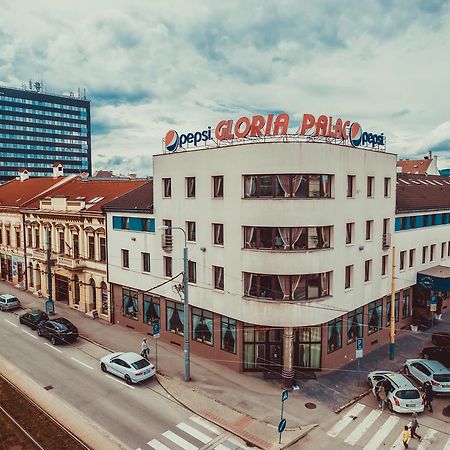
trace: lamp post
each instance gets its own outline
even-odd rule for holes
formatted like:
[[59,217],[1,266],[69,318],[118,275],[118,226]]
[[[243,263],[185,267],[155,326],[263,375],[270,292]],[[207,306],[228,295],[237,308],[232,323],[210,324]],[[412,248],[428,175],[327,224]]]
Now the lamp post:
[[187,238],[186,231],[181,227],[160,226],[158,229],[165,230],[171,230],[175,229],[183,231],[184,237],[183,262],[183,280],[184,302],[183,317],[184,315],[184,381],[190,381],[190,355],[189,332],[189,308],[188,285],[188,257]]

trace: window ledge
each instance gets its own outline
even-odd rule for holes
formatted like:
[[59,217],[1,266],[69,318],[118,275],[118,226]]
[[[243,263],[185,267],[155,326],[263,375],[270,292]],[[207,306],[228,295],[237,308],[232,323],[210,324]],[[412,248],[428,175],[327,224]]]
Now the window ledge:
[[388,278],[388,274],[384,274],[386,275],[381,275],[381,278],[384,279]]
[[308,201],[313,200],[333,200],[336,198],[334,197],[241,197],[242,200],[282,200],[280,201],[287,200],[304,200]]
[[334,250],[334,247],[317,248],[313,249],[297,249],[293,250],[275,249],[263,249],[253,248],[241,247],[241,250],[250,251],[260,252],[275,253],[291,254],[292,253],[303,253],[316,252],[321,251]]
[[348,288],[344,288],[344,291],[345,293],[350,292],[354,290],[354,287],[350,287]]
[[326,300],[332,299],[333,297],[332,295],[328,295],[323,297],[319,297],[310,299],[300,300],[288,300],[274,299],[262,298],[246,296],[241,296],[243,300],[260,302],[260,303],[283,304],[291,304],[300,305],[304,304],[306,305],[311,303],[315,303]]

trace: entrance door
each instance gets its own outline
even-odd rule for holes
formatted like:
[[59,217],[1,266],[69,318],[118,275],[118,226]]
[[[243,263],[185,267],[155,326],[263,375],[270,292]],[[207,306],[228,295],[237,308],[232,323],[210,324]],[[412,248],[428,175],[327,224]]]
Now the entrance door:
[[282,329],[276,328],[268,330],[264,328],[255,327],[254,325],[244,324],[244,370],[264,370],[272,372],[280,372],[282,365]]
[[68,278],[60,275],[56,275],[55,278],[55,300],[60,301],[68,304],[69,302],[69,282]]
[[296,338],[295,352],[294,359],[295,368],[301,371],[303,369],[313,369],[318,370],[321,366],[321,326],[316,327],[304,327],[299,329]]

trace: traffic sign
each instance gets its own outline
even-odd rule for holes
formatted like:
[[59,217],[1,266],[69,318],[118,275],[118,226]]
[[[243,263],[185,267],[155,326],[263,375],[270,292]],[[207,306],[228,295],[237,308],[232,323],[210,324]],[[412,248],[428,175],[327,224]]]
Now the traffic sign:
[[357,338],[356,341],[356,358],[362,358],[363,354],[363,338]]
[[159,338],[160,334],[160,326],[159,321],[155,321],[153,324],[153,338],[155,339]]
[[278,427],[278,432],[281,433],[285,430],[287,422],[286,423],[286,419],[283,419],[279,422]]
[[286,389],[284,389],[281,396],[281,401],[283,402],[288,399],[288,390]]
[[437,297],[433,295],[430,300],[430,310],[431,312],[435,312],[437,309]]

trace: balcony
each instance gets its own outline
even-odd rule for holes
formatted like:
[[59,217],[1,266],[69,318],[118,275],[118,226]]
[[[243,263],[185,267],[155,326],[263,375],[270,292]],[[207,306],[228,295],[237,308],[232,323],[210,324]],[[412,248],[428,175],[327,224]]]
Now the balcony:
[[56,262],[57,266],[58,266],[70,269],[80,269],[82,265],[81,262],[82,262],[80,258],[74,258],[63,256],[58,256]]
[[[37,248],[32,248],[31,251],[31,257],[36,260],[44,262],[48,261],[47,260],[47,252],[44,250]],[[55,259],[53,255],[51,255],[51,260],[53,260]]]
[[162,249],[167,252],[171,252],[172,251],[173,241],[173,236],[170,234],[163,234],[161,237],[161,241]]
[[385,250],[389,249],[391,245],[391,233],[384,233],[382,237],[382,249]]

